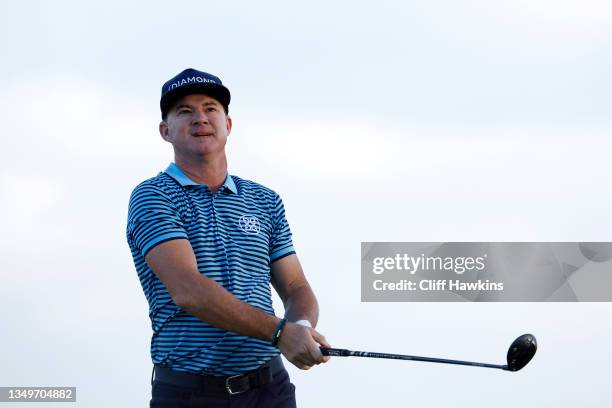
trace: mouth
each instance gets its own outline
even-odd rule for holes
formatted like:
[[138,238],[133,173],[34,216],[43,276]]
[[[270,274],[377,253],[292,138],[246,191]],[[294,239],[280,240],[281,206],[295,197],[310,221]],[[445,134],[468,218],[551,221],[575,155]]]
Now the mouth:
[[192,134],[192,136],[197,137],[210,137],[214,136],[214,133],[208,132],[196,132]]

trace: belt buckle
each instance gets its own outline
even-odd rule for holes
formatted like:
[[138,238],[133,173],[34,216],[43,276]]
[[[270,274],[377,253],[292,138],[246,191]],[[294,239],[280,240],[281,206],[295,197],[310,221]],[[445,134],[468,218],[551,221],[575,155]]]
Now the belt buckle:
[[237,391],[233,391],[231,386],[230,383],[231,380],[246,376],[244,375],[246,374],[240,374],[232,376],[226,378],[225,385],[226,390],[228,391],[229,395],[236,395],[248,391],[249,388],[247,386],[245,389]]

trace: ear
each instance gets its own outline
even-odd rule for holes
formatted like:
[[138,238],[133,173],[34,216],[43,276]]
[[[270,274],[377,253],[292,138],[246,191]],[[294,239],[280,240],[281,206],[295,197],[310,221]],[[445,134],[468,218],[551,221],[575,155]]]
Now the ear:
[[168,142],[169,129],[167,124],[165,121],[161,121],[159,125],[159,131],[161,136],[164,140]]
[[229,136],[231,132],[232,126],[232,118],[230,116],[226,116],[226,123],[227,135]]

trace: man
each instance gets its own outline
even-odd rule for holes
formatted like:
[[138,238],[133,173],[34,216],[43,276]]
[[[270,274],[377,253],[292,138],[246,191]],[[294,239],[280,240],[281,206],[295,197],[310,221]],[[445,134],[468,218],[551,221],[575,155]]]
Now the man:
[[[302,370],[330,359],[321,355],[320,346],[330,347],[324,337],[313,329],[318,321],[318,303],[306,279],[292,245],[291,234],[280,197],[273,191],[256,183],[228,174],[225,146],[232,127],[232,120],[228,115],[230,93],[217,76],[188,68],[163,85],[160,103],[162,118],[159,128],[162,138],[173,145],[175,160],[165,171],[137,186],[130,197],[127,237],[141,284],[148,302],[152,328],[151,354],[154,365],[151,407],[295,407],[295,393],[279,354]],[[285,307],[285,318],[276,317],[272,308],[270,282],[278,293]]]

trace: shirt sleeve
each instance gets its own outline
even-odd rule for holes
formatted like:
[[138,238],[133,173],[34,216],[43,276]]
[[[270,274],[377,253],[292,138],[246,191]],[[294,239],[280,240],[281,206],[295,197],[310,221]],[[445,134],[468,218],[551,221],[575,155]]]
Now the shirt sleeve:
[[281,198],[275,193],[275,198],[273,216],[273,227],[270,251],[270,261],[271,263],[285,256],[296,253],[295,252],[292,241],[290,228],[285,216],[285,210]]
[[169,195],[156,186],[149,184],[141,184],[133,192],[129,202],[128,217],[127,236],[129,244],[139,251],[144,258],[149,250],[160,243],[174,239],[188,238],[182,219],[176,205]]

